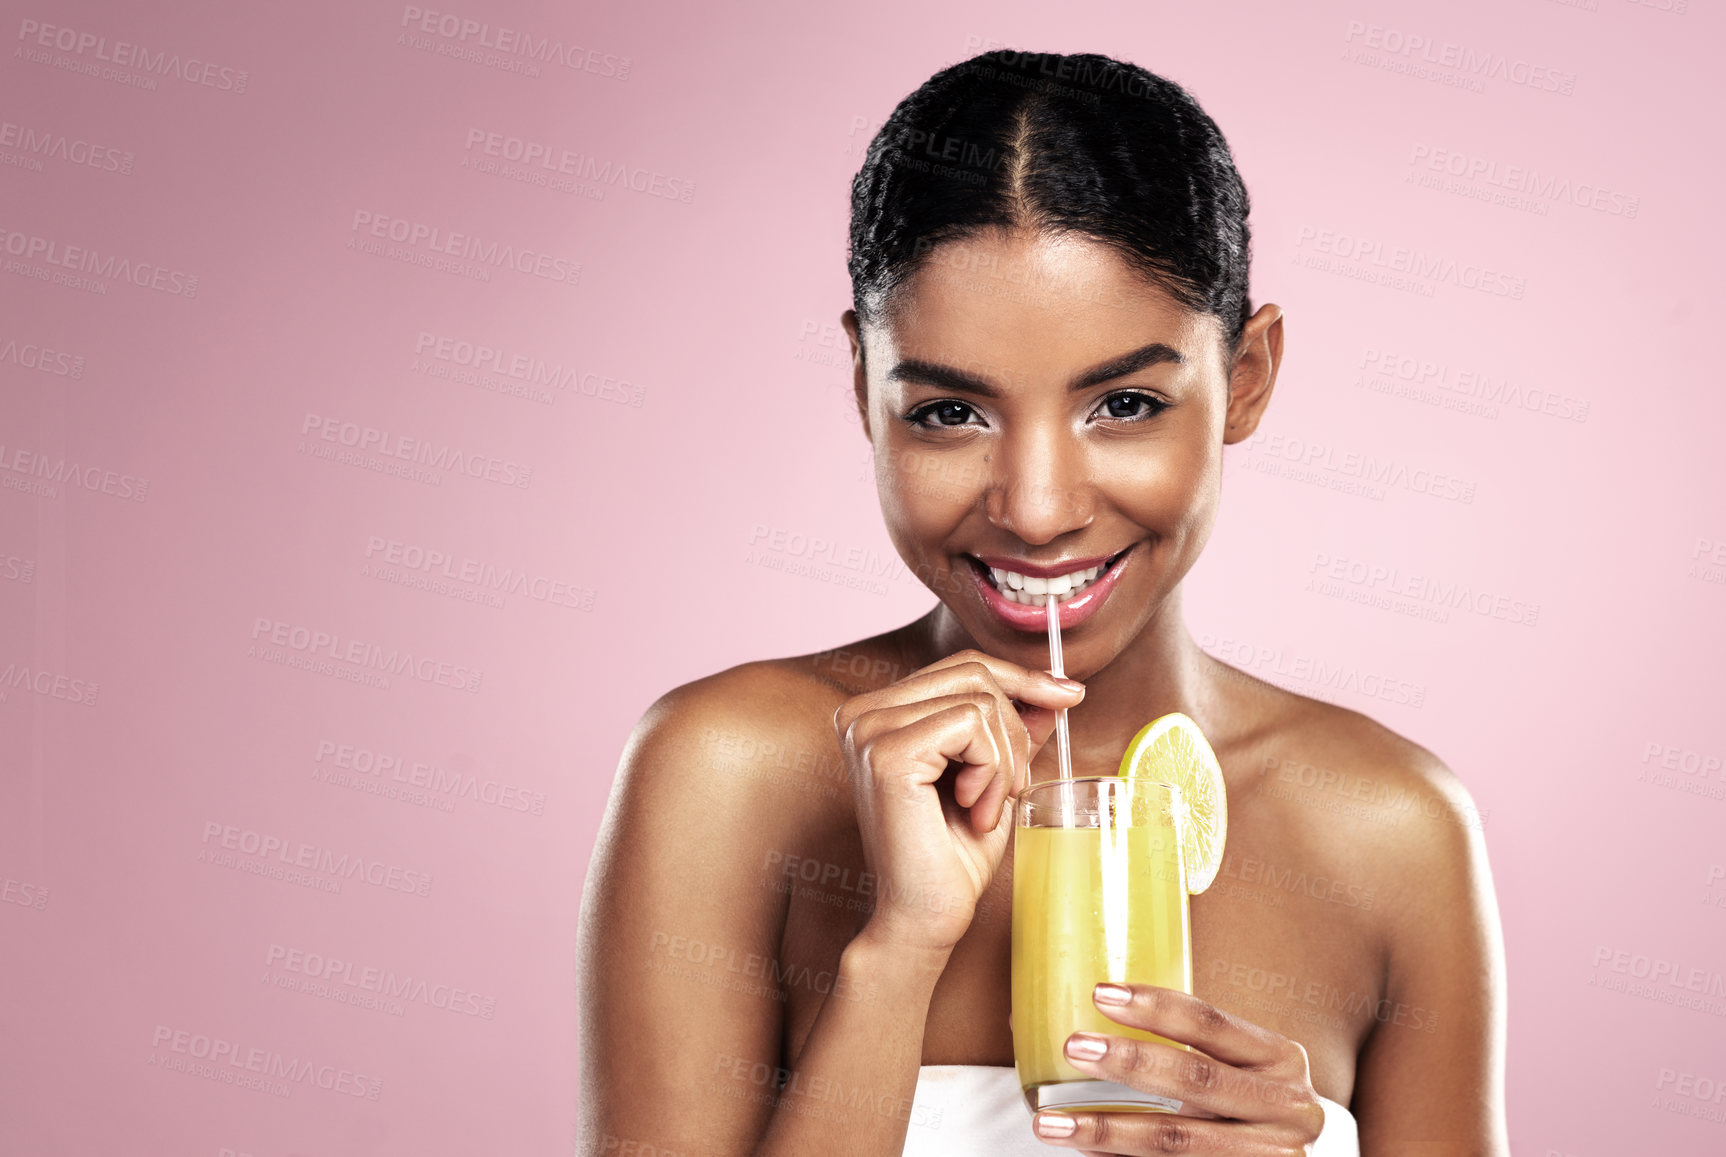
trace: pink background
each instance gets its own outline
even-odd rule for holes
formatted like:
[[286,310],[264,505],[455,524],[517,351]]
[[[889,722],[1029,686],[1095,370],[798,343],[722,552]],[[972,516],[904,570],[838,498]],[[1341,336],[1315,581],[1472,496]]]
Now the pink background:
[[[404,4],[6,3],[0,90],[0,627],[0,1153],[310,1154],[571,1153],[577,1080],[574,930],[583,875],[622,741],[646,705],[671,686],[744,660],[836,646],[918,616],[933,598],[899,567],[882,527],[840,351],[848,184],[879,121],[934,69],[990,47],[1109,52],[1185,83],[1225,131],[1254,200],[1254,297],[1288,311],[1287,359],[1261,436],[1230,451],[1221,523],[1186,589],[1190,629],[1214,653],[1285,685],[1363,710],[1440,754],[1475,793],[1497,877],[1510,969],[1509,1115],[1518,1154],[1716,1153],[1726,1147],[1726,728],[1720,707],[1726,646],[1726,414],[1709,308],[1719,298],[1718,11],[1681,0],[1473,0],[1458,4],[986,4],[587,6],[469,0],[426,32]],[[462,18],[564,42],[577,68],[478,49]],[[1386,592],[1417,577],[1464,585],[1482,602],[1421,617]],[[471,472],[342,457],[366,427],[394,451],[460,452]],[[542,145],[578,175],[523,181],[486,143]],[[1368,278],[1403,247],[1438,271],[1399,286]],[[282,1058],[298,1077],[252,1088],[233,1058]],[[1339,489],[1356,454],[1389,472],[1376,492]],[[468,244],[482,260],[441,269],[433,247]],[[550,386],[497,371],[549,366]],[[399,996],[360,1005],[388,972]],[[530,271],[482,259],[507,245]],[[473,346],[506,352],[475,373]]]

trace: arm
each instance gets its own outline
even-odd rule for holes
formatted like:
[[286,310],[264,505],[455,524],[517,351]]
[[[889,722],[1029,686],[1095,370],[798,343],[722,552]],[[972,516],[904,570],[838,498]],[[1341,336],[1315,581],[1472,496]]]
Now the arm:
[[1415,1157],[1500,1157],[1509,1153],[1503,1098],[1506,1000],[1502,935],[1479,814],[1454,775],[1435,760],[1426,770],[1428,804],[1389,832],[1397,844],[1397,894],[1385,908],[1391,915],[1386,1000],[1359,1057],[1352,1107],[1360,1123],[1362,1153],[1370,1157],[1393,1154]]
[[[687,1155],[855,1154],[895,1157],[903,1148],[930,996],[1004,849],[1013,822],[1007,798],[1052,724],[1052,710],[1034,709],[1039,734],[1033,741],[995,677],[1022,699],[1066,706],[1079,697],[1044,675],[954,657],[885,690],[849,700],[835,717],[878,899],[868,923],[841,953],[838,973],[793,1067],[783,1056],[782,984],[806,982],[777,972],[777,953],[785,928],[785,901],[761,884],[770,853],[795,846],[809,819],[770,782],[716,768],[708,736],[741,729],[781,750],[814,742],[784,722],[809,710],[774,684],[733,674],[673,693],[648,712],[627,746],[592,861],[580,915],[581,1093],[579,1152],[586,1157],[622,1150]],[[957,763],[947,807],[934,786]]]

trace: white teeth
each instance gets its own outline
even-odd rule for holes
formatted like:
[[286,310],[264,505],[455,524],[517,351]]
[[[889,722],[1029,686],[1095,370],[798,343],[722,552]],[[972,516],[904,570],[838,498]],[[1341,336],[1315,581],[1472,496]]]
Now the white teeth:
[[996,567],[988,568],[995,587],[1005,599],[1024,605],[1042,607],[1053,597],[1059,601],[1075,595],[1086,588],[1106,569],[1106,565],[1100,564],[1087,569],[1049,578],[1023,575]]

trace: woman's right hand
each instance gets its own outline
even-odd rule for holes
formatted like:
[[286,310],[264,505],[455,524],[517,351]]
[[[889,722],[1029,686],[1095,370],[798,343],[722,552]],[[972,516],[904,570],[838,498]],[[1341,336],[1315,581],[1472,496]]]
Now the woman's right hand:
[[888,686],[850,698],[835,711],[834,721],[850,780],[867,865],[875,879],[875,906],[864,933],[900,947],[949,952],[963,935],[1002,858],[1013,823],[1010,803],[1028,784],[1030,762],[1054,729],[1056,709],[1073,707],[1083,699],[1083,685],[968,649],[940,660]]

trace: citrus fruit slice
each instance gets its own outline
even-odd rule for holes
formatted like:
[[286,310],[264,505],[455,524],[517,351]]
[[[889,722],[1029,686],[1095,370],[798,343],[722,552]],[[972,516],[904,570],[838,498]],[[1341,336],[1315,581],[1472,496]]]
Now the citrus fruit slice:
[[1163,715],[1142,728],[1127,745],[1118,770],[1120,776],[1146,778],[1179,786],[1185,813],[1181,834],[1188,894],[1201,894],[1211,885],[1220,868],[1227,831],[1227,802],[1223,776],[1216,756],[1193,719],[1179,712]]

